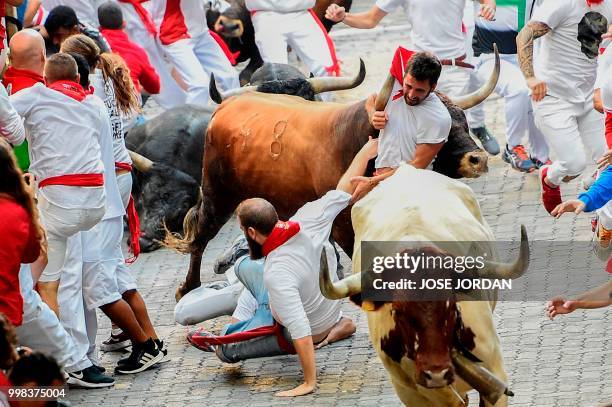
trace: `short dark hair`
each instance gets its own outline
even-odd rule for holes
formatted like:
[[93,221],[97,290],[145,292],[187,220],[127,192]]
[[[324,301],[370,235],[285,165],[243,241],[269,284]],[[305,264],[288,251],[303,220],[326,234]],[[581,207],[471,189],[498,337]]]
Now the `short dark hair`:
[[78,24],[78,20],[77,16],[75,12],[71,7],[61,5],[54,8],[50,11],[48,16],[44,24],[45,29],[52,39],[59,29],[60,28],[71,29]]
[[112,2],[106,2],[99,6],[97,11],[100,28],[113,29],[118,29],[122,28],[123,22],[123,17],[122,12],[119,6]]
[[73,57],[77,65],[78,73],[80,77],[80,81],[79,82],[81,86],[86,90],[89,86],[89,80],[90,66],[84,56],[80,54],[72,52],[66,53]]
[[15,362],[10,372],[9,379],[12,385],[17,386],[21,386],[28,383],[33,383],[37,386],[51,386],[58,381],[64,384],[64,378],[59,365],[53,357],[48,356],[41,352],[32,352],[31,354],[23,356]]
[[431,87],[437,83],[441,73],[442,65],[436,56],[428,52],[418,52],[411,57],[407,64],[406,70],[406,74],[409,74],[418,81],[428,80]]
[[71,55],[64,53],[58,53],[53,55],[46,60],[44,73],[47,82],[52,83],[61,80],[75,81],[78,74],[78,69],[76,61]]
[[5,370],[10,368],[14,361],[13,359],[14,349],[17,345],[17,338],[15,328],[4,314],[0,313],[0,369]]
[[259,198],[252,198],[244,201],[239,205],[236,211],[240,223],[243,228],[253,227],[257,231],[265,235],[269,235],[278,221],[278,215],[273,205],[265,199]]

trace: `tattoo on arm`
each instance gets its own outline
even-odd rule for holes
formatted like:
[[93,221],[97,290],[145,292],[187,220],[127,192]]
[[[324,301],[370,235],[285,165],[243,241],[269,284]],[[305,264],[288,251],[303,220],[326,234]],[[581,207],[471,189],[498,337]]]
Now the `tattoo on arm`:
[[533,44],[534,40],[547,34],[552,29],[542,22],[532,21],[527,24],[520,32],[517,37],[517,49],[520,68],[525,78],[529,78],[534,77],[533,62]]

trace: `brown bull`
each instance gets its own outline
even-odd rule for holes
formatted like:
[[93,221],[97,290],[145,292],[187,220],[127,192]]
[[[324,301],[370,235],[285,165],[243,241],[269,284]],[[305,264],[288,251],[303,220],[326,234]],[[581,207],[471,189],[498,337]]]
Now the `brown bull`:
[[[349,105],[308,101],[292,96],[264,94],[247,90],[244,94],[229,98],[221,104],[214,114],[207,130],[203,161],[201,201],[189,211],[184,221],[184,239],[167,236],[166,245],[191,255],[189,271],[185,283],[177,290],[177,299],[200,284],[200,270],[203,251],[230,217],[241,200],[258,196],[269,201],[276,207],[280,218],[288,218],[307,202],[315,200],[334,187],[356,154],[371,136],[376,137],[378,132],[370,125],[364,101]],[[454,120],[449,139],[439,155],[453,162],[451,171],[455,178],[480,176],[487,168],[487,157],[468,136],[466,119],[461,111],[482,102],[494,89],[499,73],[499,58],[496,69],[490,79],[482,88],[470,95],[455,100],[457,105],[442,97]],[[348,211],[343,211],[335,221],[332,236],[348,255],[352,254],[354,237]],[[386,85],[378,97],[377,106],[383,106],[392,89]],[[459,154],[453,154],[453,149],[465,149]]]

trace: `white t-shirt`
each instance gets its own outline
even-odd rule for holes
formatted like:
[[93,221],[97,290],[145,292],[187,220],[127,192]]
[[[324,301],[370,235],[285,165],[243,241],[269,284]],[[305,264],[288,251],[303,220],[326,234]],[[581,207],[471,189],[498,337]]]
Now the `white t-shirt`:
[[[102,124],[100,111],[97,105],[88,98],[80,102],[57,91],[47,88],[41,82],[10,96],[10,100],[18,113],[25,119],[24,124],[29,145],[30,171],[39,182],[47,178],[69,174],[99,174],[104,172],[99,141]],[[100,208],[105,206],[105,195],[103,187],[80,187],[53,185],[42,188],[39,192],[51,203],[67,209],[78,208]]]
[[[390,99],[385,110],[388,114],[389,119],[385,127],[380,133],[379,140],[378,155],[375,162],[377,168],[397,168],[403,162],[408,162],[413,159],[418,144],[435,144],[447,141],[452,122],[450,115],[446,107],[435,93],[431,93],[423,102],[415,106],[407,105],[404,98],[400,97],[395,100]],[[396,82],[391,95],[395,95],[401,89],[401,85]]]
[[269,293],[270,306],[275,319],[287,328],[293,340],[321,333],[331,328],[341,317],[341,302],[327,299],[321,294],[319,287],[319,272],[321,251],[325,246],[332,282],[337,280],[337,263],[334,251],[328,239],[334,219],[350,202],[351,196],[343,191],[331,190],[320,199],[304,204],[290,220],[300,223],[300,231],[285,243],[267,255],[264,266],[264,283]]
[[609,69],[612,65],[612,47],[610,47],[602,54],[598,57],[597,78],[593,89],[598,89],[602,88],[603,84],[607,79],[606,74],[610,75]]
[[246,6],[249,11],[266,11],[287,12],[304,11],[314,7],[317,0],[281,0],[283,1],[275,0],[246,0]]
[[5,137],[8,142],[14,145],[21,145],[25,139],[25,131],[22,119],[11,104],[5,87],[0,82],[0,136]]
[[608,69],[607,74],[606,80],[602,81],[600,89],[601,89],[601,95],[603,107],[606,113],[612,113],[612,69]]
[[125,144],[124,133],[122,118],[117,105],[113,83],[110,79],[105,82],[101,72],[98,68],[95,73],[89,76],[91,85],[94,87],[94,94],[104,102],[110,120],[112,136],[114,158],[115,162],[131,164],[132,162]]
[[465,37],[462,31],[462,21],[466,0],[376,0],[376,7],[387,13],[393,12],[398,6],[406,4],[405,8],[412,25],[411,38],[414,51],[428,51],[434,53],[439,59],[447,59],[458,58],[466,53],[466,46]]
[[612,23],[612,8],[609,1],[588,8],[586,0],[549,0],[542,3],[534,12],[531,21],[543,22],[552,30],[540,39],[539,53],[535,61],[535,74],[537,78],[546,82],[547,86],[547,94],[574,103],[581,103],[592,99],[597,71],[597,59],[590,59],[581,49],[581,44],[578,38],[578,31],[579,25],[584,24],[585,15],[589,12],[596,12],[602,14],[608,21]]
[[115,169],[115,160],[113,152],[113,139],[110,120],[108,116],[107,109],[104,102],[98,97],[94,95],[89,95],[86,100],[90,101],[98,107],[100,114],[101,122],[99,143],[101,148],[101,156],[104,166],[104,186],[106,194],[106,211],[103,220],[115,218],[125,215],[125,208],[118,184]]

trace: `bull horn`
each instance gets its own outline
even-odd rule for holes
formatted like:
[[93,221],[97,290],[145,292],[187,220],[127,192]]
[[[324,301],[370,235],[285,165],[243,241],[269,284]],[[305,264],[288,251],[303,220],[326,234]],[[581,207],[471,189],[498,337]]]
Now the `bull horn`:
[[128,150],[131,159],[134,167],[141,172],[145,173],[149,171],[152,167],[154,163],[149,159],[135,152]]
[[500,59],[498,49],[496,44],[493,45],[495,56],[495,67],[488,81],[479,89],[474,92],[464,96],[453,98],[453,103],[464,110],[474,107],[484,101],[494,90],[498,81],[500,73]]
[[395,78],[389,73],[388,76],[376,98],[375,103],[375,111],[384,111],[386,107],[388,101],[391,95],[392,90],[395,82]]
[[333,283],[330,278],[327,257],[325,248],[323,248],[320,260],[320,271],[319,278],[320,290],[323,296],[332,300],[336,300],[348,297],[357,294],[361,293],[361,273],[356,273],[337,282],[338,283]]
[[210,97],[215,103],[220,104],[225,100],[230,97],[239,95],[244,93],[248,91],[256,91],[258,87],[254,86],[246,86],[237,88],[224,92],[219,91],[217,87],[215,78],[214,73],[211,73],[211,76],[209,88],[209,93]]
[[366,71],[364,62],[360,57],[360,66],[359,71],[354,77],[321,77],[311,78],[307,80],[310,84],[315,94],[332,91],[352,89],[360,85],[365,80]]
[[528,238],[525,226],[521,224],[521,238],[519,255],[515,261],[511,263],[488,262],[484,262],[484,268],[475,270],[479,277],[483,278],[498,279],[512,279],[521,277],[529,266],[530,251]]

